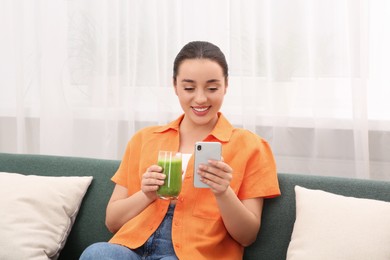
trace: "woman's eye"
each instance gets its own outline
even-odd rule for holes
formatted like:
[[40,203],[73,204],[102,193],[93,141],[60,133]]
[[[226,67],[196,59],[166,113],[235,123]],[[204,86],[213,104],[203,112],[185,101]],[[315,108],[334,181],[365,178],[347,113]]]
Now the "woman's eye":
[[213,92],[218,90],[218,87],[209,87],[208,90]]
[[194,87],[184,87],[184,90],[187,91],[193,91],[194,89]]

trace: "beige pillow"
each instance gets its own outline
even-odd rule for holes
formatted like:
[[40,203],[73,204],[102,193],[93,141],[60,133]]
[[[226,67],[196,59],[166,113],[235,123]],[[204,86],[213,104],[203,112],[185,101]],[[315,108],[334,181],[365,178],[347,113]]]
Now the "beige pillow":
[[349,197],[334,194],[319,190],[312,190],[297,186],[295,187],[296,199],[296,219],[292,235],[291,241],[288,248],[287,257],[288,260],[324,259],[363,260],[371,259],[380,260],[390,260],[390,203],[382,201]]
[[0,173],[0,259],[14,260],[27,259],[56,259],[64,245],[75,219],[84,196],[92,180],[92,177],[49,177],[29,175],[24,175],[12,173]]

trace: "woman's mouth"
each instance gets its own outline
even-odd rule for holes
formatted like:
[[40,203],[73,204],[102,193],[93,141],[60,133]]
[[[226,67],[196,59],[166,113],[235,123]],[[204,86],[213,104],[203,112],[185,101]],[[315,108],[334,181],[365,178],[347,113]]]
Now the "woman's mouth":
[[194,113],[198,116],[202,116],[206,115],[211,107],[212,106],[204,106],[200,107],[191,107]]

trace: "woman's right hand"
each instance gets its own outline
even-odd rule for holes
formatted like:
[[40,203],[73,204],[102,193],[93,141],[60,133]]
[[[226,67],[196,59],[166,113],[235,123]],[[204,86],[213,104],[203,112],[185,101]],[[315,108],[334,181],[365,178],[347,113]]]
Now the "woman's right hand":
[[156,191],[158,190],[159,186],[164,184],[164,179],[167,177],[162,172],[163,169],[160,166],[156,165],[151,165],[142,176],[141,187],[142,192],[148,197],[152,199],[156,199],[157,197]]

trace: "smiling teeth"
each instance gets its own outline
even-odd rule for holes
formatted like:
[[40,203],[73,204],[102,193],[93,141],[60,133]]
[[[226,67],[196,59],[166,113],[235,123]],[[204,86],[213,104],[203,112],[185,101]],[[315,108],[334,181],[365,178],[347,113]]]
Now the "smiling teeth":
[[193,109],[199,112],[203,112],[207,110],[209,108],[207,107],[201,108],[197,108],[193,107]]

